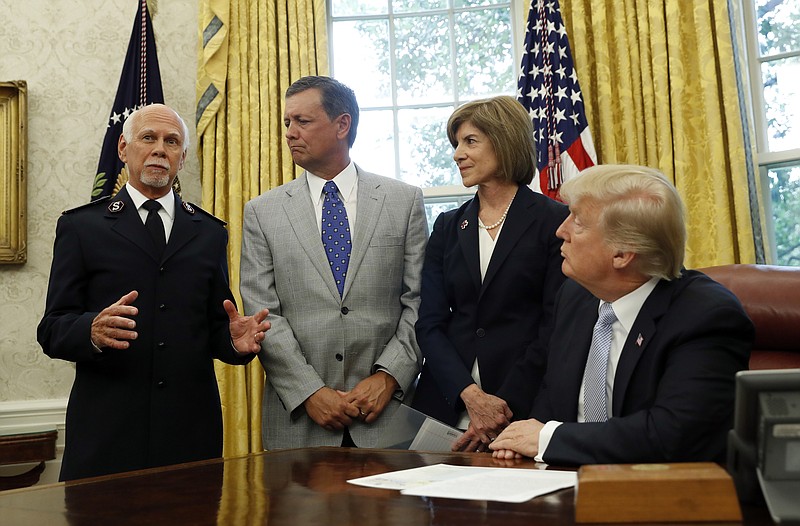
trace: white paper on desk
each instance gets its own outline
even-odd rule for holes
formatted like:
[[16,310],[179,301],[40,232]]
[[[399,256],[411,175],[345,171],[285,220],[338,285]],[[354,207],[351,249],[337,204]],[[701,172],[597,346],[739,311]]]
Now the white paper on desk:
[[446,481],[462,477],[466,474],[481,472],[487,472],[497,469],[489,467],[474,467],[456,466],[444,464],[437,464],[396,471],[348,480],[347,482],[352,484],[375,488],[402,490],[414,487],[428,485],[433,483]]
[[518,503],[555,491],[576,486],[578,473],[572,472],[548,470],[460,466],[437,464],[423,467],[392,472],[349,480],[349,483],[368,487],[399,490],[406,495],[477,500],[485,500]]
[[573,472],[527,469],[501,468],[491,468],[490,472],[465,475],[456,479],[445,480],[421,486],[406,488],[400,493],[407,495],[461,499],[498,501],[503,502],[520,503],[551,492],[576,486],[578,473]]

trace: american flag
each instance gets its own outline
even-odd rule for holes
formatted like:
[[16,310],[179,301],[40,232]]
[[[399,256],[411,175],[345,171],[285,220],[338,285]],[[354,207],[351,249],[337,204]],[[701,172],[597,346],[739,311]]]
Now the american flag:
[[124,169],[124,165],[118,156],[117,147],[125,119],[135,110],[147,104],[164,102],[161,80],[152,23],[146,0],[140,0],[134,21],[133,28],[114,103],[110,114],[91,195],[91,200],[114,194],[127,180],[127,174]]
[[526,30],[525,45],[518,83],[517,98],[528,111],[533,123],[537,154],[537,169],[542,193],[557,200],[560,184],[597,162],[593,142],[584,111],[584,105],[558,0],[532,0]]

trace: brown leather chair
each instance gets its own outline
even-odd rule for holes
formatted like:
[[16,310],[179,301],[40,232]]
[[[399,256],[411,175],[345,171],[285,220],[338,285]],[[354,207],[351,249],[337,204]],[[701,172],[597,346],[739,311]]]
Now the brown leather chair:
[[800,268],[780,266],[741,264],[732,264],[698,269],[729,289],[738,297],[755,326],[755,340],[750,360],[750,370],[792,368],[800,368]]

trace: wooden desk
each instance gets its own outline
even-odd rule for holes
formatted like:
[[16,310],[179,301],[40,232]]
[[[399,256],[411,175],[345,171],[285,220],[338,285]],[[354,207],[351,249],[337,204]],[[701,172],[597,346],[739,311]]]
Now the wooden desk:
[[[187,524],[238,525],[264,524],[269,526],[300,525],[362,526],[379,525],[413,526],[418,525],[499,525],[503,526],[566,525],[574,523],[574,490],[564,490],[519,504],[414,497],[401,495],[398,491],[366,488],[347,484],[347,479],[438,463],[479,466],[504,466],[492,460],[490,454],[457,454],[336,448],[312,448],[261,453],[235,459],[207,461],[45,486],[0,492],[0,521],[4,524],[45,525],[49,526],[90,524],[141,525],[164,524],[174,526]],[[745,525],[772,525],[765,509],[745,509]],[[535,468],[532,460],[512,462],[518,468]]]

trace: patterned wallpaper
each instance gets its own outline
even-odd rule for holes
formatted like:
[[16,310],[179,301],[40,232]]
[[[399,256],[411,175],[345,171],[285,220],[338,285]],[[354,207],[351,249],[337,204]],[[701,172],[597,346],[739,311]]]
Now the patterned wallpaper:
[[[64,398],[68,396],[74,375],[73,364],[48,358],[37,344],[35,331],[44,309],[56,222],[61,211],[86,202],[90,193],[108,116],[114,97],[139,0],[77,0],[73,2],[58,2],[51,0],[0,0],[2,15],[0,25],[0,80],[26,80],[28,85],[28,262],[21,266],[0,265],[0,402]],[[191,127],[194,120],[198,2],[194,0],[160,0],[154,22],[165,101],[177,110]],[[184,169],[180,174],[184,199],[200,203],[199,164],[192,146]],[[197,144],[192,130],[192,145]]]

